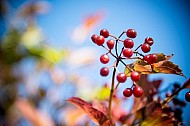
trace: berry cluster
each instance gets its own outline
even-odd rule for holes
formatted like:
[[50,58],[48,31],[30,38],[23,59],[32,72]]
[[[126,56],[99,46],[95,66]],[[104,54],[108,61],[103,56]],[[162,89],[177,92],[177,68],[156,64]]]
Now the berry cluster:
[[[138,46],[136,47],[138,48],[133,49],[135,44],[134,43],[134,38],[136,38],[137,34],[137,32],[133,29],[129,29],[126,31],[122,32],[120,36],[116,37],[110,33],[107,29],[101,29],[99,35],[95,34],[91,35],[91,39],[95,44],[104,48],[108,51],[100,56],[100,62],[103,64],[108,64],[110,60],[110,56],[114,57],[116,61],[115,62],[113,67],[115,72],[113,72],[113,76],[115,79],[115,73],[116,75],[116,79],[118,83],[115,90],[120,83],[125,83],[127,79],[127,75],[123,72],[119,72],[117,68],[119,63],[121,63],[127,67],[129,66],[124,61],[124,60],[129,59],[140,59],[144,61],[146,63],[151,65],[159,61],[157,55],[155,54],[147,54],[151,50],[151,46],[154,44],[154,40],[150,37],[145,38],[143,43]],[[129,68],[130,72],[129,76],[133,82],[133,84],[131,88],[127,88],[123,91],[123,95],[126,97],[130,97],[132,94],[136,97],[141,97],[143,94],[143,89],[136,83],[140,80],[140,76],[141,76],[139,72]],[[110,70],[108,70],[112,67],[102,67],[100,70],[100,75],[104,77],[109,75]],[[153,96],[157,93],[157,89],[153,89],[148,93]],[[187,101],[190,101],[190,92],[188,92],[185,97]],[[118,52],[118,43],[122,43],[122,48],[120,52]],[[122,35],[126,34],[126,38],[123,40],[120,39]],[[139,52],[138,49],[141,49],[142,53]],[[135,54],[135,57],[132,56]],[[111,50],[115,49],[114,50],[114,51]],[[141,54],[144,53],[146,53],[145,54]]]
[[[128,29],[128,30],[123,32],[118,38],[110,34],[108,30],[106,29],[101,29],[99,35],[94,34],[91,36],[91,40],[96,44],[103,47],[109,51],[105,54],[102,54],[100,57],[100,62],[103,64],[107,64],[110,60],[110,59],[109,55],[113,56],[116,60],[116,65],[113,67],[116,68],[119,62],[122,62],[126,67],[126,65],[123,61],[123,59],[131,59],[131,58],[135,52],[137,54],[135,55],[143,56],[141,59],[150,64],[155,63],[157,59],[157,56],[153,54],[147,55],[143,55],[136,51],[141,47],[142,52],[146,53],[150,51],[150,46],[152,46],[154,42],[152,38],[149,37],[145,38],[144,43],[139,46],[134,50],[132,48],[134,47],[134,43],[133,39],[137,36],[137,32],[133,29]],[[139,73],[136,71],[131,70],[131,72],[130,77],[133,82],[133,86],[131,88],[127,88],[123,91],[123,95],[126,97],[130,97],[132,94],[136,97],[141,97],[143,94],[143,89],[135,83],[140,80],[140,73]],[[126,74],[122,72],[118,72],[116,76],[118,83],[123,83],[127,80],[127,76]],[[109,72],[109,67],[102,67],[100,70],[100,75],[103,76],[108,76]],[[119,42],[123,43],[123,47],[119,55],[118,53],[117,46],[118,42]],[[120,40],[120,37],[125,33],[127,37],[125,40]],[[112,51],[114,48],[115,46],[115,50],[116,54],[113,54]],[[109,37],[113,37],[111,39],[105,40]],[[106,43],[106,47],[105,45]]]

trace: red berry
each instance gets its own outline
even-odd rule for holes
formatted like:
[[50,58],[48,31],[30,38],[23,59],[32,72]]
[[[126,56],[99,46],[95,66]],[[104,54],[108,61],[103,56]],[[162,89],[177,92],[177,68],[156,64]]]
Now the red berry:
[[190,91],[186,93],[185,96],[185,100],[188,102],[190,102]]
[[135,38],[137,36],[137,32],[133,29],[128,29],[126,33],[126,35],[130,38]]
[[108,63],[110,59],[108,55],[104,54],[102,56],[101,54],[100,61],[101,63],[106,64]]
[[126,97],[130,97],[132,94],[132,89],[131,88],[127,88],[123,91],[123,95]]
[[133,40],[128,38],[124,40],[124,46],[127,48],[133,48],[134,44]]
[[154,41],[151,37],[147,37],[146,39],[145,37],[145,43],[149,44],[150,46],[153,45]]
[[151,49],[149,44],[145,43],[141,45],[141,50],[145,53],[149,52],[150,50]]
[[95,43],[100,46],[102,46],[103,45],[105,40],[103,36],[101,35],[99,36],[97,36],[96,40],[95,38]]
[[123,55],[128,58],[130,58],[133,54],[133,52],[131,48],[127,48],[123,49]]
[[139,86],[134,86],[133,89],[133,95],[138,98],[142,96],[144,93],[143,89]]
[[97,36],[98,35],[94,34],[91,36],[91,40],[95,43],[96,43],[96,40]]
[[144,56],[143,59],[144,60],[149,64],[156,63],[157,62],[157,58],[158,58],[156,54],[151,54]]
[[107,38],[109,35],[109,31],[107,29],[103,29],[100,31],[100,35],[104,36],[104,38]]
[[150,61],[148,62],[155,63],[156,63],[157,59],[158,58],[156,54],[150,54],[150,58],[149,56]]
[[127,76],[123,73],[118,73],[117,76],[117,80],[119,83],[123,83],[127,80]]
[[140,74],[138,72],[134,71],[132,71],[131,74],[131,76],[130,76],[132,80],[136,82],[140,80]]
[[145,55],[143,58],[144,62],[145,60],[149,65],[150,61],[150,55]]
[[106,43],[109,49],[113,49],[115,43],[114,40],[111,39],[106,42],[108,43]]
[[107,76],[109,73],[109,69],[106,67],[104,67],[100,69],[100,75],[103,76]]

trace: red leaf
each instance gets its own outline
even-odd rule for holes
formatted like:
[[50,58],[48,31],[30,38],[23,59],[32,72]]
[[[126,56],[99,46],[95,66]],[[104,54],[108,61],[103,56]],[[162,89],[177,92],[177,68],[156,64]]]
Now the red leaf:
[[77,97],[73,97],[68,99],[67,100],[67,101],[73,104],[85,112],[93,122],[100,125],[104,124],[104,122],[108,120],[106,115],[105,115],[100,111],[92,107],[90,104],[83,100]]

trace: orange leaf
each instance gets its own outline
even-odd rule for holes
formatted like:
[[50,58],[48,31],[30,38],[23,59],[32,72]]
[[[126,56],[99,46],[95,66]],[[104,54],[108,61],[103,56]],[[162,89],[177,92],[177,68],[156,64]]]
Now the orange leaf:
[[170,61],[160,61],[160,62],[153,64],[153,70],[158,73],[172,74],[176,74],[179,75],[184,76],[181,69],[176,65],[172,62]]
[[131,70],[134,70],[142,74],[154,74],[158,73],[171,74],[175,74],[179,75],[184,76],[181,69],[180,69],[177,64],[176,66],[173,62],[169,61],[168,61],[173,55],[174,54],[167,56],[162,53],[157,53],[156,56],[157,54],[157,59],[156,63],[150,64],[149,64],[143,60],[141,59],[140,59],[133,63],[126,66],[125,70],[125,74],[128,76],[130,76]]
[[99,124],[100,125],[104,124],[104,122],[108,120],[106,115],[105,115],[100,111],[92,107],[90,104],[83,100],[77,97],[73,97],[68,99],[67,100],[67,101],[75,105],[80,109],[84,111],[95,124]]

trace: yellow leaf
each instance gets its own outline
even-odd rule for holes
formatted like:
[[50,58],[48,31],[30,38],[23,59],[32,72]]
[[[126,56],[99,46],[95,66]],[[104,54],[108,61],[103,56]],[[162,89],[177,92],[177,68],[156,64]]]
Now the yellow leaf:
[[99,100],[103,100],[108,99],[108,98],[110,94],[110,90],[108,86],[105,86],[98,91],[97,92],[97,97]]

